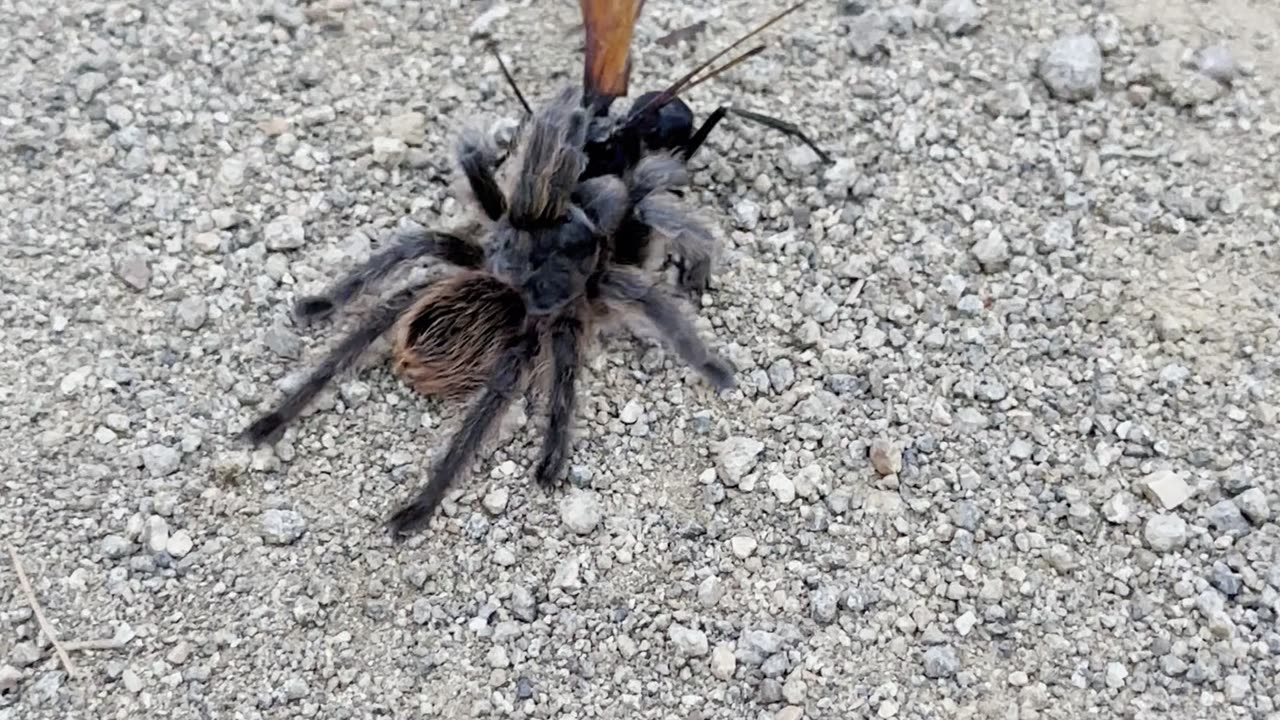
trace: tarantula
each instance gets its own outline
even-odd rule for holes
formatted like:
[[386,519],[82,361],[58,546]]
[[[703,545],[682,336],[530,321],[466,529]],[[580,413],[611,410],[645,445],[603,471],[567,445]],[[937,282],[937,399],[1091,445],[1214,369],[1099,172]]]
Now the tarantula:
[[[500,162],[491,140],[477,133],[464,134],[458,150],[459,163],[488,227],[481,237],[417,229],[404,231],[401,239],[319,295],[300,299],[295,312],[304,323],[325,317],[406,261],[430,257],[456,270],[445,278],[405,288],[383,302],[314,369],[308,378],[275,409],[254,422],[244,434],[254,445],[275,440],[328,382],[348,367],[381,335],[392,329],[394,368],[421,392],[450,398],[479,392],[425,486],[387,522],[396,540],[426,524],[456,476],[461,475],[515,395],[540,381],[548,395],[548,420],[535,477],[545,487],[559,479],[567,459],[576,399],[576,382],[586,344],[601,323],[627,317],[642,318],[718,391],[734,386],[733,366],[707,348],[654,267],[670,254],[704,266],[714,254],[714,236],[680,205],[672,192],[688,182],[681,160],[661,153],[646,157],[622,177],[607,175],[582,180],[589,119],[578,90],[569,87],[526,121],[519,135],[515,178],[505,193],[495,172]],[[626,247],[617,247],[617,229],[628,219],[647,223],[655,232],[625,235]]]

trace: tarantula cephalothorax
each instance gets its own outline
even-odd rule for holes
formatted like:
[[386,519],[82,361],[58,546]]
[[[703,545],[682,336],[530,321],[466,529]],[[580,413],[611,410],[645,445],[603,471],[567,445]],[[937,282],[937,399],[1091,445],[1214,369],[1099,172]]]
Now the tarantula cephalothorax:
[[[390,519],[389,527],[397,539],[426,523],[454,479],[465,469],[514,396],[538,379],[546,385],[549,417],[535,479],[547,486],[560,477],[567,458],[576,396],[575,385],[585,346],[600,321],[627,316],[642,318],[717,389],[733,387],[733,368],[705,346],[652,266],[669,254],[710,257],[713,236],[680,206],[670,191],[687,182],[683,163],[665,154],[647,157],[624,177],[600,176],[581,182],[588,120],[579,92],[568,88],[522,126],[514,180],[504,194],[494,171],[499,162],[489,140],[464,134],[458,158],[472,192],[489,225],[483,241],[462,235],[414,229],[321,295],[302,299],[295,310],[302,321],[322,318],[353,299],[365,287],[409,260],[432,256],[457,270],[445,278],[400,290],[362,321],[276,409],[258,419],[244,434],[254,445],[275,440],[329,381],[349,366],[380,336],[392,328],[395,368],[420,392],[448,397],[479,392],[425,487]],[[645,247],[616,248],[616,231],[626,217],[641,218],[657,229],[649,237],[626,236]]]

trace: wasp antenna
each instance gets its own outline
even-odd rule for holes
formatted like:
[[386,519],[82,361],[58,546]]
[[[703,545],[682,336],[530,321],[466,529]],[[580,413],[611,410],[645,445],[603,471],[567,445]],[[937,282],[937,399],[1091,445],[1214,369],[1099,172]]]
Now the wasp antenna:
[[512,74],[501,57],[496,44],[491,44],[490,49],[498,63],[502,73],[515,95],[527,114],[531,115],[532,111],[530,106],[521,92]]
[[766,45],[759,45],[751,49],[736,57],[727,63],[712,70],[706,74],[692,81],[685,85],[681,92],[686,92],[695,87],[719,76],[736,66],[761,53],[766,49]]
[[[809,0],[801,0],[766,21],[730,45],[700,64],[650,101],[640,112],[646,111],[666,104],[688,87],[693,79],[714,63],[742,44],[780,21],[806,4]],[[753,54],[749,52],[747,57]]]

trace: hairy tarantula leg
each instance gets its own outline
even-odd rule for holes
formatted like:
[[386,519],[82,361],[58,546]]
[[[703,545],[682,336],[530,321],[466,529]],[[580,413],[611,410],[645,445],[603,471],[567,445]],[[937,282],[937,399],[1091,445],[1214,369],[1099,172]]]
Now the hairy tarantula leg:
[[576,402],[576,382],[580,361],[579,345],[583,328],[577,317],[567,316],[558,319],[552,327],[550,341],[553,365],[553,374],[549,403],[549,420],[535,477],[538,483],[549,488],[561,474],[567,459],[570,442],[570,433]]
[[484,250],[473,241],[450,234],[417,228],[399,231],[400,241],[375,255],[362,266],[351,272],[323,294],[301,298],[295,305],[295,314],[300,321],[307,322],[322,319],[349,302],[368,285],[386,276],[402,263],[430,255],[459,267],[478,268],[483,261]]
[[454,479],[464,470],[477,451],[491,427],[497,422],[510,403],[528,364],[537,353],[539,337],[535,331],[529,331],[515,344],[507,349],[496,364],[493,375],[478,401],[470,408],[444,456],[434,469],[427,485],[419,491],[415,498],[395,513],[386,524],[396,542],[428,521]]
[[351,366],[372,343],[392,326],[399,315],[412,304],[415,297],[427,285],[423,284],[401,290],[372,313],[333,350],[323,360],[312,372],[303,384],[291,394],[274,410],[260,417],[243,433],[242,438],[256,446],[268,441],[274,442],[284,430],[334,377]]
[[699,128],[685,146],[684,155],[687,162],[701,146],[711,132],[728,112],[737,116],[779,131],[797,139],[814,150],[824,164],[832,164],[830,156],[819,147],[797,126],[789,122],[758,113],[729,106],[721,106],[715,110]]
[[682,314],[674,302],[661,290],[639,273],[627,270],[613,270],[606,273],[599,285],[606,299],[637,306],[645,316],[660,331],[684,361],[699,371],[718,390],[722,391],[736,386],[733,375],[734,369],[726,360],[712,353],[698,335],[692,324]]
[[495,222],[507,211],[507,200],[496,178],[495,171],[500,164],[497,150],[491,137],[486,133],[478,129],[468,129],[462,134],[458,149],[458,161],[474,196],[488,218]]
[[660,234],[670,239],[672,252],[679,258],[676,265],[680,272],[680,288],[691,296],[697,297],[708,288],[712,260],[716,252],[716,239],[708,227],[684,207],[668,191],[647,196],[637,205],[635,211],[639,219]]

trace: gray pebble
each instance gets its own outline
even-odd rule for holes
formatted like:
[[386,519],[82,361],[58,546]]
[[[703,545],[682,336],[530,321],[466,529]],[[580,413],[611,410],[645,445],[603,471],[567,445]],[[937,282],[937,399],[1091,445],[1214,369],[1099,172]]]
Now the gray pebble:
[[1223,689],[1224,695],[1228,702],[1235,705],[1242,705],[1248,700],[1251,693],[1251,688],[1249,678],[1241,674],[1232,674],[1223,679]]
[[260,535],[269,545],[289,545],[296,541],[304,534],[307,524],[305,518],[299,513],[295,511],[282,509],[270,509],[262,514],[260,524]]
[[710,669],[713,676],[721,680],[727,680],[733,677],[736,670],[737,661],[732,648],[727,644],[718,644],[711,652]]
[[715,607],[724,596],[725,592],[722,581],[716,576],[712,575],[704,579],[699,585],[697,592],[699,602],[702,607],[708,609]]
[[1231,84],[1239,74],[1239,69],[1230,48],[1226,45],[1220,43],[1203,48],[1197,53],[1196,62],[1197,69],[1207,77],[1224,84]]
[[837,615],[839,602],[842,593],[834,587],[829,585],[821,585],[811,596],[811,613],[815,620],[823,624],[828,624],[834,621]]
[[991,272],[999,269],[1005,265],[1010,258],[1010,249],[1009,244],[1002,233],[998,229],[994,229],[970,248],[974,256],[986,271]]
[[939,645],[928,649],[924,654],[924,673],[926,677],[933,679],[951,678],[959,671],[959,660],[953,647],[949,645]]
[[104,536],[100,544],[100,549],[104,556],[108,558],[117,560],[126,557],[132,553],[133,549],[133,545],[123,537],[115,534]]
[[272,220],[264,227],[263,235],[268,250],[279,251],[293,250],[303,247],[305,240],[305,231],[303,223],[299,218],[289,215],[281,215]]
[[1223,500],[1211,506],[1205,510],[1204,517],[1212,530],[1217,534],[1223,534],[1238,535],[1248,532],[1250,526],[1237,504],[1230,500]]
[[169,541],[169,528],[166,519],[157,515],[153,515],[148,518],[145,536],[147,548],[151,553],[156,554],[166,552]]
[[736,486],[747,475],[753,471],[760,455],[764,449],[763,443],[752,438],[737,436],[733,436],[720,443],[717,449],[717,468],[723,483],[731,487]]
[[180,327],[189,330],[197,330],[203,325],[207,318],[208,312],[208,305],[204,298],[197,296],[190,296],[181,301],[177,308],[177,315]]
[[1100,88],[1102,76],[1102,56],[1100,47],[1092,35],[1078,34],[1060,38],[1051,44],[1039,67],[1039,75],[1052,94],[1060,100],[1077,101],[1094,97]]
[[572,531],[580,535],[590,534],[598,526],[602,519],[602,509],[597,493],[590,491],[583,490],[573,492],[563,499],[560,504],[560,513],[562,522]]
[[889,35],[889,23],[886,17],[876,9],[860,14],[848,23],[849,33],[849,49],[854,56],[861,59],[869,59],[884,48]]
[[938,9],[936,17],[938,25],[944,32],[950,35],[962,35],[973,31],[979,28],[982,21],[983,13],[972,0],[948,0]]
[[143,463],[150,476],[156,478],[172,475],[179,469],[181,462],[181,453],[177,448],[156,444],[143,449],[142,454]]
[[903,467],[903,458],[901,446],[886,439],[878,438],[871,443],[869,454],[869,459],[876,472],[883,476],[895,475],[901,472]]
[[142,291],[148,288],[152,275],[151,269],[146,259],[140,255],[132,254],[121,259],[116,268],[117,276],[128,286],[137,291]]
[[707,637],[703,631],[687,627],[673,622],[669,629],[669,636],[678,653],[684,657],[701,657],[706,655],[710,649]]
[[1178,516],[1160,513],[1149,518],[1144,528],[1144,538],[1150,548],[1158,552],[1167,552],[1178,549],[1184,546],[1187,538],[1187,523]]
[[1234,502],[1244,516],[1252,523],[1256,525],[1261,525],[1269,521],[1271,517],[1271,513],[1265,492],[1261,489],[1254,487],[1246,490],[1234,498]]
[[1240,593],[1243,587],[1241,576],[1232,571],[1224,562],[1216,561],[1210,570],[1209,579],[1210,584],[1228,597],[1233,597]]
[[20,668],[29,667],[36,664],[41,658],[41,653],[34,643],[28,642],[21,642],[15,644],[9,654],[8,658],[9,662],[12,666]]
[[762,630],[746,630],[741,634],[735,656],[738,661],[748,665],[759,666],[768,658],[779,652],[783,644],[782,637],[776,633]]
[[104,73],[98,72],[88,72],[78,77],[76,83],[76,93],[78,98],[83,102],[87,103],[94,99],[98,92],[105,88],[109,83],[109,79]]

